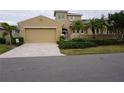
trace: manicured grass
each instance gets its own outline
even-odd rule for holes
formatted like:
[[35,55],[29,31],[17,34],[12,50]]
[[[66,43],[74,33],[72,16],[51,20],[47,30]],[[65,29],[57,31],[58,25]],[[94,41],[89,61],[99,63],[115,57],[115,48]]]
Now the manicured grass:
[[112,53],[119,53],[124,52],[124,45],[110,45],[106,46],[101,46],[89,48],[79,49],[61,49],[61,53],[68,55],[79,55],[92,54],[99,54]]
[[11,47],[13,46],[9,46],[4,44],[0,44],[0,54],[1,54],[13,48]]

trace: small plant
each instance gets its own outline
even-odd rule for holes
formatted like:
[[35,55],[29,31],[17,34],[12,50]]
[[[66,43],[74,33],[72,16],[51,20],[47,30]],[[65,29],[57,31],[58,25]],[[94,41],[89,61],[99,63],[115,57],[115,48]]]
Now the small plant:
[[60,36],[60,42],[65,40],[65,37],[64,36]]

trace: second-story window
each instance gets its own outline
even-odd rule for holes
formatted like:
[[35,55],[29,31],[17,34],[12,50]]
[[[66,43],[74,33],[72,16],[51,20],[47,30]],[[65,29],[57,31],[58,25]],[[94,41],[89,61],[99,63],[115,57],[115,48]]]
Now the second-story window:
[[74,16],[70,16],[69,19],[71,21],[75,20],[75,17]]
[[61,15],[61,18],[64,19],[64,15]]
[[59,19],[63,20],[64,18],[64,14],[60,14],[62,15],[58,15],[58,19]]

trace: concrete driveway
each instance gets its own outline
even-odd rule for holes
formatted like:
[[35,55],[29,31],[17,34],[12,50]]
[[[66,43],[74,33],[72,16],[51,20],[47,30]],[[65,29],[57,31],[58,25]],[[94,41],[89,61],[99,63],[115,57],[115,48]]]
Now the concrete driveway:
[[17,57],[33,57],[48,56],[62,56],[64,55],[60,53],[58,46],[56,43],[26,43],[28,44],[24,44],[20,46],[5,53],[1,55],[0,54],[0,58]]

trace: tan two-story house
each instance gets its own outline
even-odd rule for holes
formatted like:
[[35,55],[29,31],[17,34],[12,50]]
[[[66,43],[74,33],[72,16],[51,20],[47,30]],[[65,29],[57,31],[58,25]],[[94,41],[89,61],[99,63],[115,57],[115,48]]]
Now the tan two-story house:
[[81,20],[81,16],[82,16],[81,14],[69,13],[67,12],[69,11],[54,11],[54,15],[55,19],[53,19],[40,15],[42,16],[39,16],[32,18],[19,22],[18,23],[18,28],[19,26],[21,36],[24,38],[25,43],[32,43],[49,42],[54,42],[59,41],[59,39],[61,35],[61,34],[65,34],[64,35],[67,40],[71,38],[71,34],[73,33],[70,28],[72,22],[77,20]]

